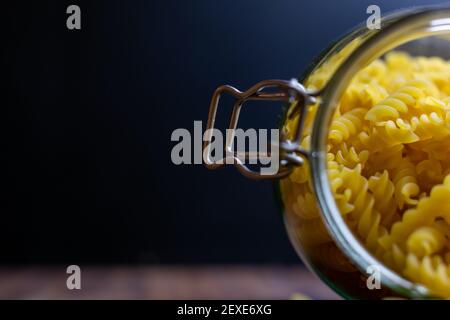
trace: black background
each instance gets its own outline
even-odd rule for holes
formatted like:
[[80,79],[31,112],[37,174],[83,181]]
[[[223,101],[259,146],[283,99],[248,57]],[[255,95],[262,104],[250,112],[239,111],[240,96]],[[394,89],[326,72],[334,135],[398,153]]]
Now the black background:
[[[1,178],[0,262],[4,264],[37,263],[283,263],[299,261],[287,239],[280,215],[274,202],[271,183],[250,181],[244,178],[232,167],[211,173],[202,166],[174,166],[170,157],[172,131],[177,128],[193,129],[193,120],[206,120],[210,96],[216,86],[228,82],[243,90],[260,80],[270,78],[288,79],[297,76],[319,52],[333,40],[367,18],[366,9],[369,4],[378,4],[383,12],[416,4],[430,4],[438,1],[335,1],[253,0],[225,1],[221,0],[163,1],[54,1],[2,3],[1,107],[2,157]],[[249,108],[244,117],[244,124],[255,127],[269,127],[275,123],[280,107],[269,108]],[[72,32],[66,28],[66,7],[71,4],[80,5],[82,12],[82,30]],[[225,107],[220,116],[227,118]]]

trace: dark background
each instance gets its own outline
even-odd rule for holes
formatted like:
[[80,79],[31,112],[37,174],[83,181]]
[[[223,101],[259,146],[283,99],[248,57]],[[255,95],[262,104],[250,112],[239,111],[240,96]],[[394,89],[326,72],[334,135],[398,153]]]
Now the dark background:
[[[366,9],[369,4],[378,4],[383,12],[416,4],[431,4],[439,1],[337,1],[251,0],[229,1],[218,0],[104,1],[54,1],[2,3],[1,104],[2,163],[0,181],[1,186],[0,259],[1,264],[36,263],[275,263],[299,262],[285,235],[281,217],[274,202],[271,182],[255,182],[244,178],[231,167],[212,172],[201,166],[175,166],[170,162],[171,134],[176,127],[192,130],[194,120],[206,120],[210,96],[216,86],[228,82],[243,90],[260,80],[270,78],[288,79],[297,76],[319,52],[334,39],[367,18]],[[249,108],[243,123],[256,127],[268,127],[274,124],[280,109],[275,108]],[[66,7],[71,4],[80,5],[82,12],[82,31],[69,31],[66,27]],[[227,107],[222,107],[221,117],[228,118]]]

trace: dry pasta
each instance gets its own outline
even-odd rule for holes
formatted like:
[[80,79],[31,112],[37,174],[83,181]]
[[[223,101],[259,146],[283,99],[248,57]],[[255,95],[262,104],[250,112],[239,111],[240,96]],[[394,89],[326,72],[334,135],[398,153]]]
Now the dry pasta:
[[[402,52],[392,52],[373,62],[357,74],[343,95],[330,126],[328,144],[328,177],[337,205],[349,227],[367,248],[388,266],[410,280],[425,285],[434,293],[450,299],[450,89],[450,62],[436,57],[414,57]],[[322,247],[317,251],[326,253],[322,260],[338,255],[326,234],[319,225],[318,212],[311,190],[311,184],[307,167],[298,167],[288,179],[298,192],[293,191],[290,195],[296,213],[304,222],[298,230],[299,234],[308,235]],[[339,55],[320,68],[307,79],[306,85],[312,88],[320,88],[326,81],[341,59]],[[317,104],[311,107],[304,126],[311,127]],[[287,121],[285,129],[289,135],[296,123],[297,119]],[[309,144],[310,136],[305,134],[302,141],[303,147]],[[339,268],[347,268],[340,257],[337,262]],[[312,225],[316,225],[316,231],[312,231]]]

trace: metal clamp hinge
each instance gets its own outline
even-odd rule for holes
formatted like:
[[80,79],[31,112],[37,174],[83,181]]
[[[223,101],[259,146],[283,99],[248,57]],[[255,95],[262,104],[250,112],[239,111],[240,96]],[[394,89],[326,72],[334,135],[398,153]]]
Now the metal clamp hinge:
[[[258,83],[246,91],[242,92],[233,87],[228,85],[224,85],[217,88],[214,93],[211,100],[209,114],[203,147],[204,159],[205,166],[210,169],[216,169],[224,166],[227,164],[233,164],[241,173],[247,177],[255,179],[269,179],[282,178],[288,176],[292,171],[294,167],[302,165],[308,156],[308,151],[302,148],[300,144],[303,132],[303,126],[306,115],[308,105],[314,104],[319,93],[309,91],[295,79],[289,81],[283,80],[266,80]],[[289,111],[287,117],[291,118],[298,115],[300,117],[292,140],[287,139],[286,134],[282,131],[279,137],[278,143],[272,143],[270,152],[279,152],[279,162],[278,171],[268,175],[252,169],[246,165],[246,160],[270,156],[270,153],[262,154],[259,152],[236,152],[232,150],[233,139],[227,139],[225,147],[225,158],[212,160],[211,150],[210,146],[213,138],[213,131],[219,102],[220,98],[223,93],[227,93],[233,96],[237,100],[234,104],[230,123],[228,129],[234,132],[237,128],[240,113],[242,106],[246,101],[257,100],[280,101],[291,103],[295,103],[295,107]]]

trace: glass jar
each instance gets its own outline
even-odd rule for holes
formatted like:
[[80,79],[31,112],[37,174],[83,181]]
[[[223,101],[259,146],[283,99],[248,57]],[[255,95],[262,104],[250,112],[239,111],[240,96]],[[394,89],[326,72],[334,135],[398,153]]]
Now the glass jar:
[[[263,81],[243,93],[230,86],[219,87],[213,95],[207,128],[213,129],[220,96],[224,93],[232,94],[236,98],[230,128],[236,129],[240,111],[243,103],[249,100],[279,100],[285,103],[279,146],[280,154],[280,168],[276,174],[264,176],[248,167],[234,153],[226,153],[233,164],[247,177],[261,179],[268,178],[275,179],[275,193],[280,205],[291,242],[305,264],[329,286],[344,298],[386,298],[390,297],[413,298],[431,298],[435,296],[426,286],[410,281],[381,262],[369,248],[372,240],[358,237],[344,220],[342,212],[345,208],[334,197],[329,177],[332,170],[327,159],[327,143],[330,136],[330,124],[342,98],[356,74],[377,59],[394,50],[407,51],[413,56],[438,56],[450,59],[450,7],[427,7],[397,12],[382,18],[381,29],[369,30],[365,24],[360,26],[324,51],[299,79],[290,81],[274,80]],[[204,145],[206,166],[214,169],[223,165],[213,161],[208,148],[213,137],[207,134]],[[371,286],[376,276],[380,280],[381,288]],[[232,150],[228,143],[226,151]],[[305,136],[309,137],[305,143]]]

